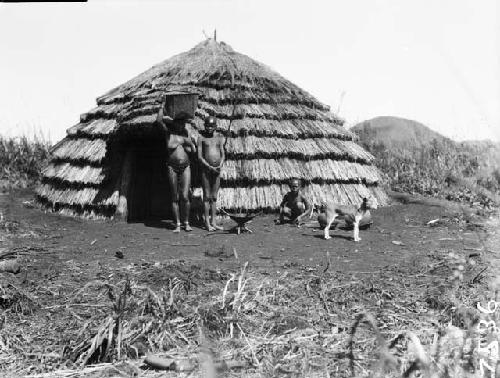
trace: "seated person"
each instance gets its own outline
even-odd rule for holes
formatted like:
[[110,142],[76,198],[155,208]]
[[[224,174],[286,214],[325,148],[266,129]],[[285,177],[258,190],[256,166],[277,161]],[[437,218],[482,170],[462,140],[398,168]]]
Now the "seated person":
[[299,179],[292,179],[289,184],[290,188],[290,191],[284,195],[283,199],[280,205],[280,217],[276,223],[281,224],[285,223],[285,217],[289,218],[290,223],[300,224],[302,218],[309,214],[311,207],[305,196],[303,196],[300,190],[301,187]]

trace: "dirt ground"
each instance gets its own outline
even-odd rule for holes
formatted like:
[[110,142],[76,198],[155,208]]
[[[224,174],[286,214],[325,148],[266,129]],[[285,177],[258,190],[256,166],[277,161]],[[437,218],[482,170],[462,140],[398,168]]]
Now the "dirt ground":
[[[50,258],[44,257],[36,261],[30,273],[36,275],[38,269],[56,268],[59,262],[70,260],[92,264],[126,265],[143,261],[162,262],[177,259],[222,270],[231,269],[248,261],[251,268],[268,272],[279,271],[288,265],[304,265],[315,266],[325,264],[326,256],[329,252],[333,269],[348,272],[375,272],[389,265],[398,264],[408,264],[438,249],[463,250],[481,248],[486,236],[477,224],[485,221],[475,217],[467,228],[456,219],[457,211],[441,207],[415,204],[397,204],[373,211],[374,224],[370,229],[361,231],[362,242],[356,243],[352,242],[352,231],[339,228],[330,231],[332,239],[325,240],[314,219],[300,229],[290,225],[275,225],[273,221],[276,217],[271,215],[257,217],[249,226],[254,232],[237,235],[232,229],[235,225],[229,218],[222,223],[226,231],[208,233],[204,229],[195,227],[192,233],[172,234],[169,221],[161,222],[127,224],[122,222],[80,219],[44,212],[25,204],[33,200],[29,190],[9,195],[0,196],[0,207],[5,215],[21,232],[11,240],[16,248],[33,248],[50,252]],[[441,227],[428,227],[426,222],[441,219]],[[117,250],[123,253],[123,260],[116,257]],[[235,249],[238,259],[234,258]]]
[[[213,293],[222,290],[230,274],[238,272],[245,263],[256,284],[269,278],[277,282],[287,277],[295,280],[284,297],[296,294],[293,300],[288,297],[267,317],[263,315],[262,324],[290,311],[315,329],[330,329],[335,322],[338,335],[349,336],[348,328],[359,311],[358,301],[362,296],[370,299],[364,307],[377,312],[377,320],[385,319],[385,311],[397,311],[399,315],[390,322],[393,331],[415,326],[415,319],[425,313],[425,330],[439,322],[452,321],[450,306],[437,304],[428,298],[433,290],[437,290],[436,297],[448,295],[436,286],[436,281],[451,286],[454,259],[466,266],[462,285],[464,298],[474,305],[475,301],[488,299],[485,289],[492,272],[492,256],[498,263],[498,251],[487,228],[495,222],[468,210],[466,217],[456,205],[434,206],[427,204],[396,204],[373,211],[374,223],[371,228],[360,232],[362,242],[352,242],[352,231],[340,229],[331,230],[331,240],[325,240],[314,219],[301,228],[288,225],[275,225],[271,215],[257,217],[249,226],[254,232],[238,235],[230,231],[234,224],[230,219],[224,221],[225,231],[209,233],[199,228],[190,233],[173,234],[167,222],[128,224],[114,221],[86,220],[43,212],[33,204],[31,191],[19,191],[0,195],[0,210],[3,216],[3,229],[0,235],[0,251],[13,250],[18,252],[23,262],[21,273],[17,274],[17,286],[28,293],[35,288],[39,306],[35,316],[19,318],[27,335],[14,337],[21,346],[9,348],[24,355],[2,354],[0,344],[0,367],[25,374],[61,368],[61,363],[42,359],[28,368],[24,364],[20,371],[19,364],[32,354],[27,344],[40,356],[62,351],[65,340],[56,340],[55,329],[62,334],[72,327],[85,329],[106,305],[91,303],[92,292],[80,301],[88,308],[68,307],[68,296],[91,282],[119,280],[130,273],[142,284],[158,289],[172,283],[172,273],[167,267],[174,266],[183,268],[174,272],[177,276],[189,275],[198,286],[207,285]],[[289,293],[291,287],[304,287],[304,279],[308,290],[318,284],[324,294],[305,306],[303,315],[297,306],[305,294]],[[337,313],[338,318],[332,324],[332,307],[340,304],[341,311]],[[264,363],[251,349],[257,365]],[[355,291],[348,289],[351,284],[362,285]],[[342,315],[347,306],[355,309]],[[262,302],[255,302],[251,311]],[[283,365],[281,360],[272,369]],[[254,311],[252,320],[259,319]],[[264,334],[251,340],[261,340]],[[88,312],[94,305],[95,313]],[[264,356],[266,346],[261,345]]]

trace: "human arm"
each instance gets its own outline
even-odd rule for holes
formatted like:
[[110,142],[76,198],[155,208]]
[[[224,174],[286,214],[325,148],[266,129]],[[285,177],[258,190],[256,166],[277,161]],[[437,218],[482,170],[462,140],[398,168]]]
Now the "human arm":
[[198,138],[197,147],[197,153],[198,159],[204,167],[208,169],[209,170],[213,171],[216,169],[212,166],[204,159],[203,154],[203,142],[204,138],[205,137],[201,136]]
[[277,224],[282,224],[284,223],[285,211],[285,205],[288,201],[288,194],[285,194],[280,204],[279,215],[279,219],[278,219],[274,222]]
[[280,208],[284,208],[285,206],[288,202],[289,193],[286,193],[283,197],[281,202],[280,204]]
[[190,139],[191,138],[185,137],[184,138],[183,143],[183,147],[186,152],[187,153],[189,154],[196,153],[196,147]]
[[188,133],[187,137],[184,138],[184,142],[185,150],[189,153],[193,153],[194,155],[197,151],[196,141],[192,134],[188,132]]
[[173,120],[170,116],[165,116],[164,111],[164,103],[162,103],[162,105],[159,110],[157,115],[155,124],[161,128],[164,132],[168,132],[167,124],[171,123]]
[[225,157],[224,142],[222,137],[220,137],[219,140],[219,150],[221,159],[220,162],[219,166],[217,168],[220,173],[220,171],[225,161]]

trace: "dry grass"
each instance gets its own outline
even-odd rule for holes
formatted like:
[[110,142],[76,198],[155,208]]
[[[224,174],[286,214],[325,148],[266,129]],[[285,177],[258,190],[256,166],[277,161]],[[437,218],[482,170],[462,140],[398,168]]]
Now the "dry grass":
[[236,271],[224,273],[176,261],[166,264],[143,263],[118,269],[100,265],[96,271],[68,260],[57,274],[37,282],[0,274],[0,307],[2,311],[0,342],[0,369],[13,375],[35,375],[41,377],[73,377],[77,368],[93,376],[120,375],[122,370],[138,372],[144,376],[155,376],[155,371],[142,368],[140,360],[146,353],[154,353],[179,363],[190,364],[198,372],[220,366],[219,361],[243,361],[245,369],[232,372],[233,376],[276,375],[340,377],[349,376],[409,377],[417,370],[425,377],[466,377],[471,369],[478,369],[478,319],[487,319],[476,310],[476,302],[489,300],[480,284],[484,268],[469,258],[440,252],[426,259],[393,266],[372,274],[335,272],[327,258],[322,267],[294,266],[284,267],[284,273],[272,275],[253,270],[245,263]]
[[0,136],[0,187],[9,188],[24,188],[36,185],[41,178],[41,169],[47,162],[49,155],[50,143],[42,138],[36,137],[32,140],[26,137],[14,138],[5,138]]

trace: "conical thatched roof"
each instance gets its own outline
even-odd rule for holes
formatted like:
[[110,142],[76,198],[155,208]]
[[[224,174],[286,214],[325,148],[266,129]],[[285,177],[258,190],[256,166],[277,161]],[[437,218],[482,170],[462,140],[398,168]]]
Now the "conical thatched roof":
[[170,90],[187,89],[199,92],[199,101],[192,131],[196,134],[203,126],[203,120],[206,115],[217,116],[219,131],[228,136],[226,148],[228,160],[223,170],[219,206],[228,209],[271,209],[277,207],[284,192],[288,191],[287,180],[291,177],[303,178],[306,184],[305,191],[318,203],[327,199],[348,203],[359,203],[362,197],[374,195],[381,205],[386,201],[385,193],[376,185],[380,179],[377,169],[373,165],[373,156],[353,141],[353,135],[342,127],[343,121],[330,112],[328,107],[268,67],[234,50],[225,43],[208,39],[186,52],[175,56],[155,66],[97,99],[97,107],[82,115],[80,123],[67,130],[67,137],[53,147],[53,159],[43,173],[44,179],[38,190],[39,197],[51,205],[57,204],[64,208],[80,208],[97,211],[105,209],[111,213],[119,198],[119,163],[123,158],[118,141],[151,132],[164,94]]

